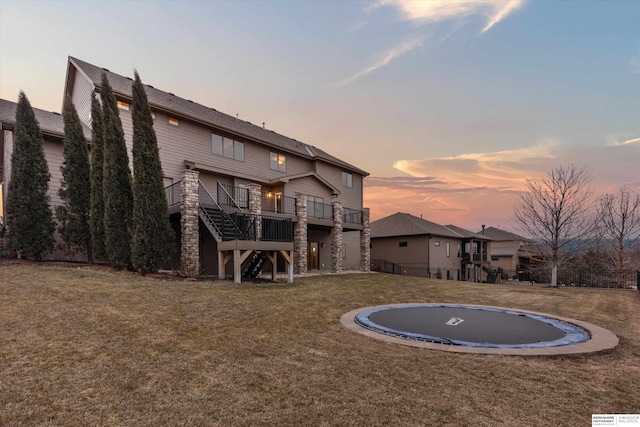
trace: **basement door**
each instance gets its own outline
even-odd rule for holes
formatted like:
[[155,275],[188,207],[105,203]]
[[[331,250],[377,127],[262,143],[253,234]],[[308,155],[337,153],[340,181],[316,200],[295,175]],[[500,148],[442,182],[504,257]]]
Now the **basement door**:
[[319,269],[319,246],[318,242],[308,242],[308,270],[315,270]]

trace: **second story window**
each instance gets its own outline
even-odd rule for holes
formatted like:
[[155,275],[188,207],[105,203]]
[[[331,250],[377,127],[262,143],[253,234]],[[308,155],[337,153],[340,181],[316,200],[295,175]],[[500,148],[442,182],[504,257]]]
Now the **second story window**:
[[351,188],[352,186],[353,188],[353,177],[351,173],[345,172],[343,170],[342,175],[342,186]]
[[286,158],[284,154],[282,154],[271,152],[270,155],[270,167],[272,170],[276,170],[282,172],[286,172]]
[[216,134],[212,134],[212,150],[213,154],[240,161],[244,161],[244,142],[236,141],[230,138],[225,137]]
[[130,107],[128,103],[120,101],[117,101],[117,104],[118,108],[128,111],[130,110]]

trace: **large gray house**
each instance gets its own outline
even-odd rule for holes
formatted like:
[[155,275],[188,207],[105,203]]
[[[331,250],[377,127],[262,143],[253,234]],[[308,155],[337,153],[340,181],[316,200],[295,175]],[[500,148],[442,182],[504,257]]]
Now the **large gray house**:
[[[174,267],[183,261],[196,266],[205,274],[222,278],[231,275],[237,283],[242,275],[253,276],[263,272],[275,274],[279,271],[287,272],[290,281],[295,273],[304,274],[311,270],[340,271],[344,269],[369,269],[369,210],[363,207],[363,180],[368,173],[315,147],[167,92],[145,85],[154,120],[169,206],[168,211],[179,241]],[[91,94],[101,92],[101,75],[105,71],[117,99],[129,154],[132,147],[132,121],[130,111],[132,79],[69,56],[64,93],[70,96],[87,131],[91,125]],[[61,115],[36,110],[45,138],[45,152],[52,177],[49,192],[53,206],[60,202],[57,196],[62,158]],[[4,192],[8,181],[13,125],[15,121],[15,103],[2,100],[0,115]]]

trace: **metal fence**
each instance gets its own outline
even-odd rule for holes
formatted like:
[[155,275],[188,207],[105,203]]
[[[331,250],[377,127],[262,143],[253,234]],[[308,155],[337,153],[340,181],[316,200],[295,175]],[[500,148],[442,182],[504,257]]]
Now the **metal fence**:
[[[638,287],[640,278],[637,271],[631,270],[615,270],[611,271],[607,270],[579,269],[558,269],[558,275],[557,282],[559,286],[591,288],[626,289],[633,289]],[[551,268],[539,268],[541,269],[519,270],[503,270],[501,276],[501,282],[519,282],[534,285],[548,285],[551,281]]]
[[[637,289],[640,293],[640,271],[630,270],[614,271],[579,269],[559,269],[558,274],[558,286],[582,288],[615,289]],[[424,267],[405,265],[383,260],[371,259],[371,271],[412,276],[453,280],[460,280],[460,270],[454,269],[428,269]],[[495,283],[516,285],[541,286],[548,286],[551,281],[551,269],[540,269],[531,270],[502,270]]]
[[460,269],[447,269],[435,268],[429,269],[423,266],[417,266],[403,265],[384,260],[372,259],[371,262],[371,271],[419,277],[453,280],[460,280]]

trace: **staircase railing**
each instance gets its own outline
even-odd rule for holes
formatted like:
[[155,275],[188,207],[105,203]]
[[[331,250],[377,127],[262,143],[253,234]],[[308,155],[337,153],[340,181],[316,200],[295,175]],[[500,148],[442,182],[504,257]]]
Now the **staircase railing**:
[[[220,193],[220,189],[222,189],[222,191],[226,196],[226,200],[231,202],[232,204],[228,203],[224,203],[229,205],[230,206],[235,206],[239,211],[243,212],[243,208],[239,205],[235,199],[229,192],[226,187],[229,187],[233,191],[235,187],[226,185],[219,182],[217,182],[218,193]],[[244,188],[237,187],[237,189],[241,189],[241,190],[248,191],[247,189],[243,189]],[[244,198],[248,201],[248,196]]]
[[200,211],[208,221],[208,225],[212,226],[217,233],[220,239],[224,241],[224,230],[222,224],[218,224],[215,219],[211,217],[207,211],[202,205],[214,205],[223,215],[227,215],[222,208],[218,203],[211,195],[201,181],[199,181],[199,209]]

